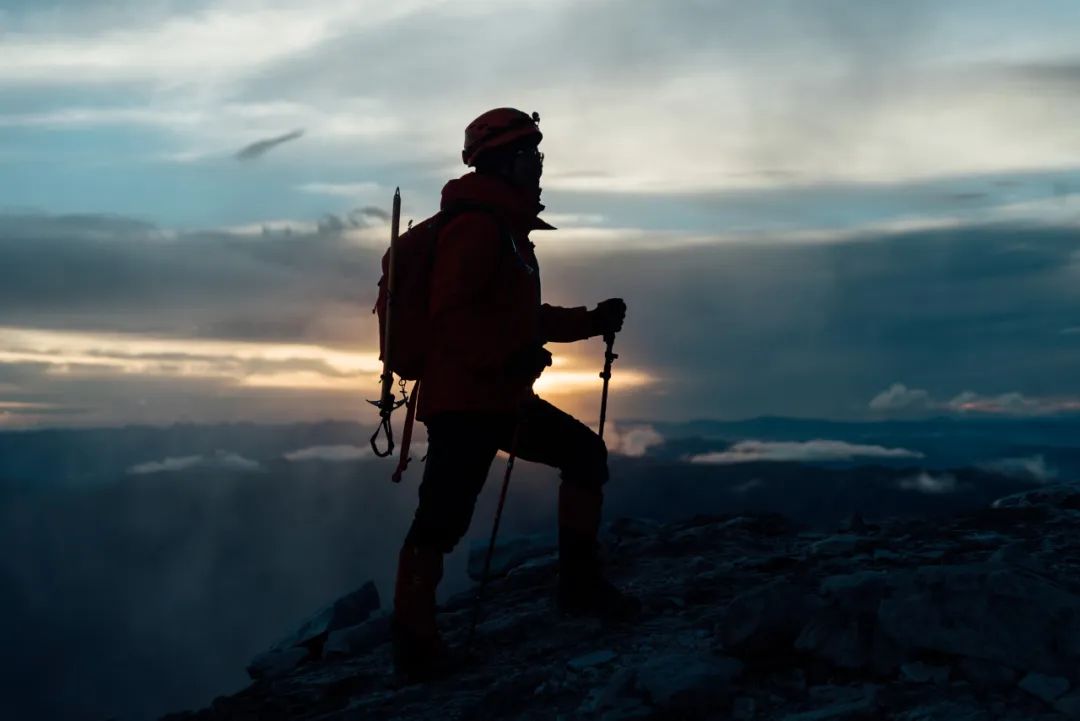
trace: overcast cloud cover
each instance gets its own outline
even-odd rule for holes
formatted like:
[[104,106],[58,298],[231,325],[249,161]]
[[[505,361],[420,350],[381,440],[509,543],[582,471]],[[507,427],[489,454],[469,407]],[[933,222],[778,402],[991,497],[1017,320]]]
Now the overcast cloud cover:
[[[371,308],[392,189],[401,185],[406,219],[432,213],[443,181],[460,173],[461,129],[477,113],[502,104],[540,112],[545,141],[544,199],[559,232],[536,234],[548,301],[576,306],[621,294],[631,307],[614,378],[613,417],[671,419],[777,414],[885,418],[925,414],[1048,414],[1080,409],[1080,233],[1080,130],[1080,5],[1070,2],[796,2],[445,2],[269,1],[15,0],[0,15],[0,425],[33,425],[362,416],[377,388]],[[593,416],[601,347],[592,343],[561,349],[548,394],[575,412]]]

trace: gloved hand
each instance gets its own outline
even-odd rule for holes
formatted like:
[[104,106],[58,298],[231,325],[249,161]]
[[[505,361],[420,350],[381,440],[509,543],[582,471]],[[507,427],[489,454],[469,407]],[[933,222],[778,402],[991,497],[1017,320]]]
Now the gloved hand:
[[523,347],[510,356],[505,366],[504,371],[506,377],[511,379],[525,381],[533,381],[539,378],[545,368],[552,365],[552,354],[540,344],[531,344]]
[[604,335],[613,334],[621,331],[626,313],[626,305],[622,298],[611,298],[599,303],[590,313],[592,325],[592,335]]

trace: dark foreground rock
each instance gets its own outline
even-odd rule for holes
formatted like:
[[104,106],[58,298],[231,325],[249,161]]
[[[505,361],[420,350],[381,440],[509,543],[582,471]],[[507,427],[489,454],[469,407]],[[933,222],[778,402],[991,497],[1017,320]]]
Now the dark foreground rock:
[[[557,562],[542,543],[524,539],[500,556],[499,575],[489,584],[484,613],[473,644],[452,677],[425,685],[404,685],[392,676],[385,611],[348,626],[314,622],[274,650],[289,656],[236,695],[217,698],[209,709],[166,716],[165,721],[425,719],[598,719],[719,719],[805,721],[892,719],[900,721],[1048,721],[1080,717],[1080,507],[1071,489],[1015,497],[990,508],[944,521],[890,520],[850,523],[833,535],[804,531],[778,516],[701,517],[667,526],[621,519],[605,529],[606,550],[613,579],[642,598],[645,610],[638,622],[621,626],[557,616],[551,602]],[[465,643],[472,607],[468,593],[444,602],[439,619],[449,642],[460,650]]]
[[247,669],[249,676],[256,680],[284,675],[305,662],[322,657],[328,642],[333,637],[332,649],[338,650],[343,643],[350,648],[352,638],[364,629],[370,630],[370,625],[363,625],[380,607],[379,595],[374,584],[369,581],[357,590],[337,600],[318,611],[295,631],[252,660]]

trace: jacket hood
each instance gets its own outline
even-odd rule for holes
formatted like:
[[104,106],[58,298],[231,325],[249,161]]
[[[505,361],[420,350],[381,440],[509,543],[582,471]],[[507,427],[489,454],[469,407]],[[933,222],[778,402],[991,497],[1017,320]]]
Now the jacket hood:
[[538,195],[511,185],[498,177],[472,172],[447,182],[442,191],[441,208],[445,210],[459,204],[464,203],[490,206],[504,214],[508,222],[527,231],[534,230],[554,230],[554,227],[537,216],[546,208],[539,200]]

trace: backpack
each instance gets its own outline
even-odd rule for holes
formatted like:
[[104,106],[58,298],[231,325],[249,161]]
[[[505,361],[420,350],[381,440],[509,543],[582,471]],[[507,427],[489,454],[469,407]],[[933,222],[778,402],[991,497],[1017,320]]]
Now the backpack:
[[[409,451],[420,383],[419,379],[424,369],[430,336],[429,308],[431,277],[434,266],[438,238],[441,231],[458,213],[476,210],[490,214],[498,224],[501,240],[498,262],[502,262],[502,248],[515,247],[513,237],[501,215],[492,207],[475,204],[459,204],[443,210],[415,225],[410,224],[405,234],[400,234],[394,246],[395,277],[389,371],[401,378],[403,400],[392,406],[391,410],[401,403],[408,403],[398,466],[392,474],[392,480],[399,484],[410,460]],[[388,285],[390,253],[388,248],[381,261],[382,274],[378,282],[378,295],[372,312],[378,314],[380,361],[386,356],[387,311],[391,302]],[[390,456],[394,448],[390,419],[387,413],[371,439],[371,447],[378,457]],[[376,441],[381,430],[385,431],[388,443],[386,451],[380,451]],[[404,380],[416,380],[411,396],[405,395]],[[380,402],[370,401],[379,407]]]
[[[457,215],[463,212],[480,211],[491,214],[498,223],[502,236],[510,237],[504,221],[495,209],[488,206],[469,204],[461,204],[439,212],[416,225],[410,225],[407,231],[399,236],[395,248],[395,297],[393,303],[393,326],[390,338],[390,371],[406,380],[418,380],[423,371],[428,348],[430,287],[438,237],[442,229]],[[388,278],[390,249],[382,257],[377,299],[372,311],[378,315],[380,355],[378,360],[383,360],[386,353],[386,313],[389,300]]]

